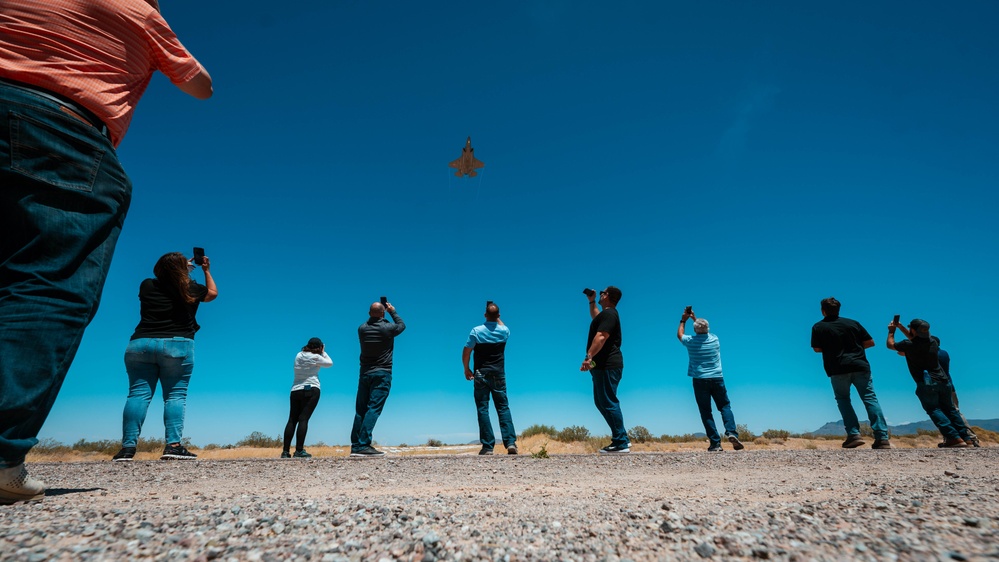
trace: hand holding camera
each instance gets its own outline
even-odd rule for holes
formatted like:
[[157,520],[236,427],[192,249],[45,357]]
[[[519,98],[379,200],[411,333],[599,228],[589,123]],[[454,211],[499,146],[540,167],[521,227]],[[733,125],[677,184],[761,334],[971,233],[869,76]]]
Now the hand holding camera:
[[587,296],[587,297],[591,302],[595,300],[594,299],[596,295],[596,291],[592,289],[588,288],[584,288],[583,290],[583,294]]

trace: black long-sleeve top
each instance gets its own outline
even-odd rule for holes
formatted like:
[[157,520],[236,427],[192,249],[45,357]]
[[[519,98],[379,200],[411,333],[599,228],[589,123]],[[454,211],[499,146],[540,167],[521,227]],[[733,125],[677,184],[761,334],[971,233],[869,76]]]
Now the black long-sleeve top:
[[371,317],[364,323],[359,326],[358,331],[360,346],[360,374],[364,375],[378,370],[392,371],[394,343],[394,338],[405,330],[405,324],[399,315],[394,312],[390,312],[393,322],[380,318]]

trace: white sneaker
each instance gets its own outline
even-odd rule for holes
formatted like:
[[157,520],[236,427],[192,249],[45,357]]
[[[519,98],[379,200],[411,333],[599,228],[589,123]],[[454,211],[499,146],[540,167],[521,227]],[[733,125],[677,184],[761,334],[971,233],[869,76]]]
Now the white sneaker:
[[21,501],[34,501],[41,500],[45,494],[46,486],[41,482],[30,477],[23,463],[15,467],[0,469],[0,505],[9,505]]

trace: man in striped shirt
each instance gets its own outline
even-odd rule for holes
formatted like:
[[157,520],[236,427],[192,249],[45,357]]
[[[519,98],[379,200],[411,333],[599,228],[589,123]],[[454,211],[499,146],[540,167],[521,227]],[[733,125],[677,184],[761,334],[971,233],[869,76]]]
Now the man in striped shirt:
[[[721,440],[715,424],[711,408],[712,398],[721,414],[725,430],[725,436],[736,451],[745,448],[739,439],[737,427],[725,386],[722,371],[719,339],[713,334],[709,334],[709,322],[703,318],[697,318],[689,307],[682,315],[677,334],[678,339],[687,348],[689,358],[688,374],[693,380],[694,395],[709,442],[708,452],[722,452]],[[690,318],[695,318],[694,326],[695,336],[685,335],[685,323]]]
[[28,475],[23,463],[50,411],[87,326],[96,312],[111,259],[131,198],[131,184],[115,153],[128,128],[135,106],[156,70],[160,70],[182,91],[202,100],[212,95],[211,77],[181,44],[159,12],[157,0],[1,0],[0,9],[0,271],[0,505],[42,499],[46,486]]

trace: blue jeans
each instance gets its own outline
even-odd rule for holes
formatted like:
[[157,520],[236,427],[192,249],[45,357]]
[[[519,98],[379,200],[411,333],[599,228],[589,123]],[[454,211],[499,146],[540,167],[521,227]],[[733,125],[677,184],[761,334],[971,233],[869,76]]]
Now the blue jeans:
[[392,375],[390,371],[379,370],[371,373],[360,375],[355,406],[355,415],[351,433],[351,451],[355,452],[371,446],[373,429],[382,411],[391,387]]
[[491,373],[481,374],[477,371],[474,379],[474,398],[477,409],[480,441],[483,446],[492,449],[495,445],[495,437],[489,416],[489,406],[490,396],[492,396],[497,414],[504,446],[508,448],[516,444],[516,432],[512,420],[506,390],[505,373]]
[[591,369],[590,372],[592,377],[594,402],[598,410],[603,416],[611,431],[612,445],[616,447],[628,445],[629,440],[623,419],[623,415],[617,395],[617,389],[623,374],[623,369]]
[[867,372],[857,372],[845,374],[829,376],[837,404],[843,418],[847,436],[860,436],[860,422],[851,404],[850,389],[851,385],[855,387],[866,409],[874,436],[879,440],[888,440],[889,436],[886,422],[874,391],[871,374]]
[[723,378],[692,378],[695,399],[708,438],[712,446],[719,445],[721,440],[716,427],[711,408],[711,400],[713,399],[716,406],[721,414],[726,436],[733,435],[737,436],[738,432],[725,387]]
[[945,439],[974,439],[974,435],[970,431],[953,401],[954,390],[952,383],[934,382],[927,373],[921,383],[917,383],[916,394],[920,401],[921,405]]
[[194,339],[175,337],[171,338],[142,338],[129,341],[124,358],[129,381],[129,392],[123,412],[123,447],[135,447],[158,380],[161,386],[164,402],[164,412],[165,440],[167,444],[180,443],[183,436],[187,391],[194,364]]
[[131,199],[131,184],[120,164],[111,142],[95,129],[60,110],[61,104],[0,82],[0,467],[17,466],[37,441],[38,434],[51,409],[86,329],[97,310],[112,256]]

